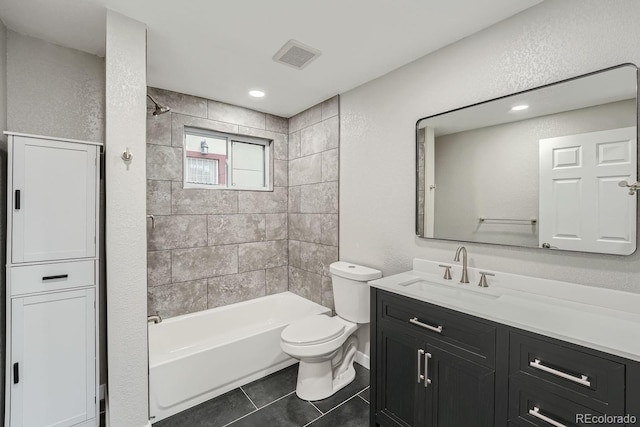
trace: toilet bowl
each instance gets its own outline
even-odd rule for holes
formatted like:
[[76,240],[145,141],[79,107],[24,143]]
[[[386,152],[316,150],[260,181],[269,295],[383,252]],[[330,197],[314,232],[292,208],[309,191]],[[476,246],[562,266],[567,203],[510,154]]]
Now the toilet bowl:
[[281,332],[281,347],[284,352],[300,360],[297,382],[296,393],[301,399],[314,401],[327,398],[351,382],[355,377],[355,371],[353,367],[358,342],[354,332],[362,325],[369,322],[369,288],[366,282],[381,277],[380,271],[344,262],[337,262],[330,265],[337,316],[315,315],[293,322]]

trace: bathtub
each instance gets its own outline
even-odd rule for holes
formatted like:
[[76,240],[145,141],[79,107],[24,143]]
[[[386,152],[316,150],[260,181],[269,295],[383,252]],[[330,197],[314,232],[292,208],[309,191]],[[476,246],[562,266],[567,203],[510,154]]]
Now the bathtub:
[[167,319],[158,324],[149,323],[149,384],[150,418],[153,423],[245,384],[296,363],[296,360],[283,353],[280,347],[280,333],[292,321],[314,314],[331,314],[329,309],[289,292],[284,292],[222,307]]

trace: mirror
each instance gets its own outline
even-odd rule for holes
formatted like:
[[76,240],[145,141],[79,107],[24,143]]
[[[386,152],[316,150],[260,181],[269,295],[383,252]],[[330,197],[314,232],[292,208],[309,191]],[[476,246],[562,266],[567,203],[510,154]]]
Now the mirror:
[[418,121],[416,130],[417,190],[416,230],[418,237],[575,251],[628,255],[636,250],[637,108],[637,66],[626,64],[597,72],[428,117]]

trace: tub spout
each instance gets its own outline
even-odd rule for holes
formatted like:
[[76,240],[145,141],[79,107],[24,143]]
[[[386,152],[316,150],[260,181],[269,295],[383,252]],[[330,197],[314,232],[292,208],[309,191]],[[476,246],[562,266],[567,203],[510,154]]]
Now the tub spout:
[[157,313],[154,315],[149,315],[148,318],[148,323],[151,322],[152,322],[155,324],[161,323],[162,321],[162,320],[161,316]]

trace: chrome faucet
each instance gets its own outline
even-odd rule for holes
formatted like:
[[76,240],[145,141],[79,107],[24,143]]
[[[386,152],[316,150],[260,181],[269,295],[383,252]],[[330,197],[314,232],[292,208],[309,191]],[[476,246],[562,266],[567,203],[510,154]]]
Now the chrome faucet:
[[148,322],[152,322],[155,324],[161,323],[162,321],[162,320],[161,316],[157,313],[154,315],[149,315],[148,318]]
[[462,275],[460,281],[460,283],[469,283],[468,275],[467,270],[467,251],[465,247],[463,246],[459,246],[461,247],[458,247],[455,254],[454,261],[460,261],[460,254],[462,251]]

